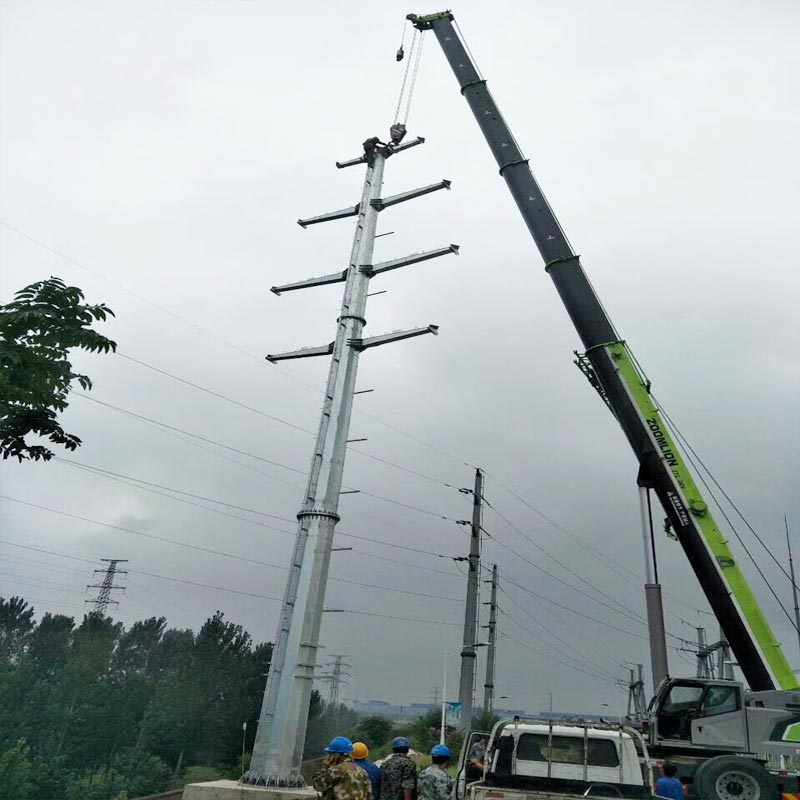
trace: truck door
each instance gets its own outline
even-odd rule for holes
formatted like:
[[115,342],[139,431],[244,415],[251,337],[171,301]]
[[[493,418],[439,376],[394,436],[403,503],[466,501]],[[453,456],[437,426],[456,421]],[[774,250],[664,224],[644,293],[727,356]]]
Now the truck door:
[[691,722],[691,742],[707,748],[727,750],[747,750],[747,743],[745,715],[742,700],[742,688],[737,684],[706,686],[698,714]]
[[687,679],[673,681],[661,699],[655,715],[655,733],[654,742],[672,743],[687,747],[726,750],[746,750],[746,730],[741,685],[737,683]]

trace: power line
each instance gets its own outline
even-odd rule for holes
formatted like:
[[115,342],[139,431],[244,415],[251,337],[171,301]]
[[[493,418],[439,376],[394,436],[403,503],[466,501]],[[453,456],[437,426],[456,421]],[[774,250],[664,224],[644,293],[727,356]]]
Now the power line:
[[[490,478],[513,497],[531,511],[583,549],[587,550],[604,562],[613,572],[627,580],[628,576],[638,581],[642,580],[641,575],[610,558],[605,552],[591,544],[588,540],[570,530],[547,515],[494,475],[488,472]],[[670,599],[690,609],[695,612],[713,616],[712,612],[697,608],[669,592],[664,592]]]
[[[153,419],[142,416],[105,402],[101,401],[79,392],[73,392],[78,396],[91,400],[100,404],[144,421],[150,422],[163,427],[174,431],[178,431],[185,434],[233,451],[251,457],[255,458],[275,466],[278,466],[297,473],[302,473],[302,471],[287,465],[267,459],[261,457],[256,455],[212,440],[174,427]],[[455,519],[441,514],[441,513],[418,507],[408,503],[390,498],[367,491],[359,488],[358,493],[392,504],[404,507],[426,515],[431,516],[447,521],[456,521]],[[405,530],[387,521],[372,517],[364,512],[347,506],[352,512],[378,522],[387,526],[401,530],[404,534],[423,539],[427,541],[430,537],[425,537]],[[57,459],[66,463],[89,469],[95,469],[101,472],[108,472],[110,471],[83,465],[57,456]],[[294,488],[303,489],[299,484],[294,484],[278,478],[267,473],[260,473],[272,478],[284,484]],[[119,477],[126,477],[130,480],[136,481],[140,483],[148,483],[139,479],[120,475]],[[227,459],[243,466],[247,466],[233,459]],[[272,516],[263,512],[257,511],[252,513],[258,513],[267,516]],[[211,451],[207,451],[222,457],[224,455]],[[188,494],[188,493],[169,489],[179,493]],[[378,459],[385,463],[391,463],[382,459]],[[276,517],[287,521],[286,518]],[[449,484],[444,484],[451,488]],[[150,484],[156,486],[159,484]],[[345,487],[349,489],[354,487]],[[217,502],[212,499],[211,502]],[[113,475],[117,473],[110,473]]]
[[[109,278],[102,273],[86,265],[0,219],[0,225],[53,254],[101,279],[160,311],[256,362],[261,366],[265,366],[264,359],[248,351],[201,326],[150,300],[142,295]],[[396,426],[362,410],[356,408],[356,412],[388,428],[429,449],[454,460],[463,466],[474,468],[462,458],[454,455],[406,432]],[[319,387],[312,385],[273,365],[271,370],[319,394]]]
[[[560,637],[559,635],[546,626],[539,620],[521,604],[515,600],[513,596],[500,586],[501,593],[522,612],[537,625],[574,653],[575,656],[564,655],[574,660],[587,662],[589,666],[610,675],[614,675],[610,671],[606,670],[595,663],[589,662],[582,653]],[[621,664],[611,659],[609,659],[616,665]]]
[[572,666],[580,671],[590,674],[603,679],[617,679],[614,675],[598,669],[590,663],[577,659],[561,650],[550,642],[542,641],[540,636],[511,616],[500,607],[498,608],[501,615],[505,617],[531,636],[537,641],[541,641],[563,657],[568,661],[562,661],[554,656],[540,651],[540,654],[553,659],[567,666]]
[[567,572],[592,588],[596,592],[617,605],[625,611],[633,614],[639,616],[637,613],[599,588],[584,576],[578,573],[539,544],[530,536],[523,531],[505,516],[486,499],[487,504],[493,512],[503,520],[508,525],[533,546],[543,553]]
[[[104,522],[94,520],[7,496],[0,495],[4,499],[72,518],[159,541],[244,562],[285,571],[287,567],[283,565],[275,564],[226,552],[165,538]],[[351,584],[384,591],[391,591],[406,594],[458,602],[459,598],[415,592],[409,590],[399,589],[342,578],[331,577],[332,581]],[[0,541],[19,547],[25,546],[6,540],[0,539]],[[400,562],[412,567],[418,566],[405,562]],[[392,563],[398,563],[396,559],[391,559]],[[44,549],[40,552],[52,552]],[[403,549],[415,549],[407,548],[397,545]],[[58,556],[63,554],[52,553]],[[375,540],[365,539],[370,542]],[[363,555],[369,555],[359,551]],[[29,547],[27,549],[38,549]]]
[[598,599],[590,594],[560,578],[539,565],[514,549],[509,545],[499,540],[495,535],[490,533],[484,529],[484,533],[502,547],[537,570],[573,591],[583,595],[594,603],[598,604],[618,614],[641,624],[647,624],[644,620],[634,612],[628,613]]

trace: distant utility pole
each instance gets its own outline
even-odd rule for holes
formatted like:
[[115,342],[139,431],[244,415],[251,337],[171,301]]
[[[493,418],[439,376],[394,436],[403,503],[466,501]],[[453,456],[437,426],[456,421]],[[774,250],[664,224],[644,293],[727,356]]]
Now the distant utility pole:
[[696,677],[701,678],[711,678],[710,672],[709,655],[706,644],[705,629],[702,627],[697,627],[697,658]]
[[441,687],[437,685],[433,687],[429,696],[429,700],[432,707],[436,709],[439,709],[441,705]]
[[785,525],[789,562],[790,576],[792,587],[794,606],[795,623],[797,630],[799,647],[800,645],[800,606],[798,603],[798,589],[796,581],[791,548],[788,525],[788,520],[785,514]]
[[637,672],[635,673],[633,668],[630,669],[630,675],[627,711],[626,717],[631,720],[639,721],[643,720],[646,714],[647,705],[645,699],[643,673],[643,664],[636,664]]
[[271,288],[275,294],[322,285],[344,282],[344,292],[333,343],[266,357],[271,362],[331,354],[328,380],[304,500],[298,516],[298,530],[286,585],[249,771],[241,779],[248,784],[295,787],[305,785],[300,772],[313,681],[315,676],[321,621],[335,524],[339,521],[338,506],[360,353],[369,348],[437,331],[436,325],[366,338],[363,334],[370,278],[394,269],[458,251],[456,244],[376,264],[372,261],[378,214],[385,208],[450,186],[448,180],[385,198],[380,197],[386,158],[423,142],[422,138],[403,144],[383,145],[375,138],[364,143],[364,155],[336,165],[340,168],[367,164],[360,201],[351,207],[298,221],[302,227],[352,216],[357,218],[350,259],[345,269],[329,275]]
[[497,611],[498,569],[496,563],[492,568],[492,578],[487,582],[491,584],[491,592],[489,605],[488,642],[485,683],[484,688],[484,715],[492,715],[494,699],[496,656],[496,633]]
[[[697,677],[708,678],[716,678],[722,680],[734,680],[733,666],[730,662],[731,658],[731,652],[729,644],[720,629],[720,640],[708,645],[705,628],[697,627]],[[715,653],[717,657],[715,665],[714,657]]]
[[127,562],[127,559],[100,559],[104,562],[108,562],[108,567],[104,570],[100,569],[94,570],[95,574],[105,573],[102,583],[91,584],[87,585],[86,589],[98,589],[97,596],[93,599],[84,601],[87,603],[93,603],[94,607],[90,613],[101,616],[105,615],[109,605],[119,605],[119,601],[112,599],[111,591],[123,591],[127,587],[114,585],[114,580],[116,576],[127,575],[128,571],[117,569],[117,564]]
[[479,591],[483,493],[483,475],[481,469],[476,469],[473,497],[473,507],[468,564],[468,576],[463,641],[461,653],[461,667],[459,689],[459,700],[461,707],[460,729],[466,731],[470,730],[473,714],[476,650],[475,646],[478,627],[478,595]]

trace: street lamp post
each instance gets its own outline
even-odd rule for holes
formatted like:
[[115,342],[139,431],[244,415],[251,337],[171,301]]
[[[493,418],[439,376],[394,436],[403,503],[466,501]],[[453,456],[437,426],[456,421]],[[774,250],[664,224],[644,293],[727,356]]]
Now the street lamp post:
[[[441,721],[440,744],[445,745],[445,736],[447,716],[447,662],[450,657],[463,650],[465,646],[461,646],[445,652],[443,656],[443,673],[442,688]],[[490,646],[488,642],[479,642],[468,646],[475,648]]]

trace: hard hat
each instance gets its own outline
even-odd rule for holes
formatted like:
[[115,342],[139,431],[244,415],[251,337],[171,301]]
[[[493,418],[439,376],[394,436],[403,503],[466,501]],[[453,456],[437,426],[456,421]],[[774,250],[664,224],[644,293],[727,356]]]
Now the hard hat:
[[362,742],[354,742],[353,745],[352,755],[354,759],[359,760],[366,759],[369,755],[369,750],[367,746]]
[[437,744],[431,749],[430,754],[433,757],[445,757],[452,758],[452,753],[451,749],[447,746],[443,744]]
[[348,754],[353,752],[353,744],[351,740],[343,736],[334,737],[329,744],[324,750],[325,752],[332,753]]
[[410,748],[410,741],[405,737],[400,736],[396,737],[392,740],[392,749],[401,748]]

